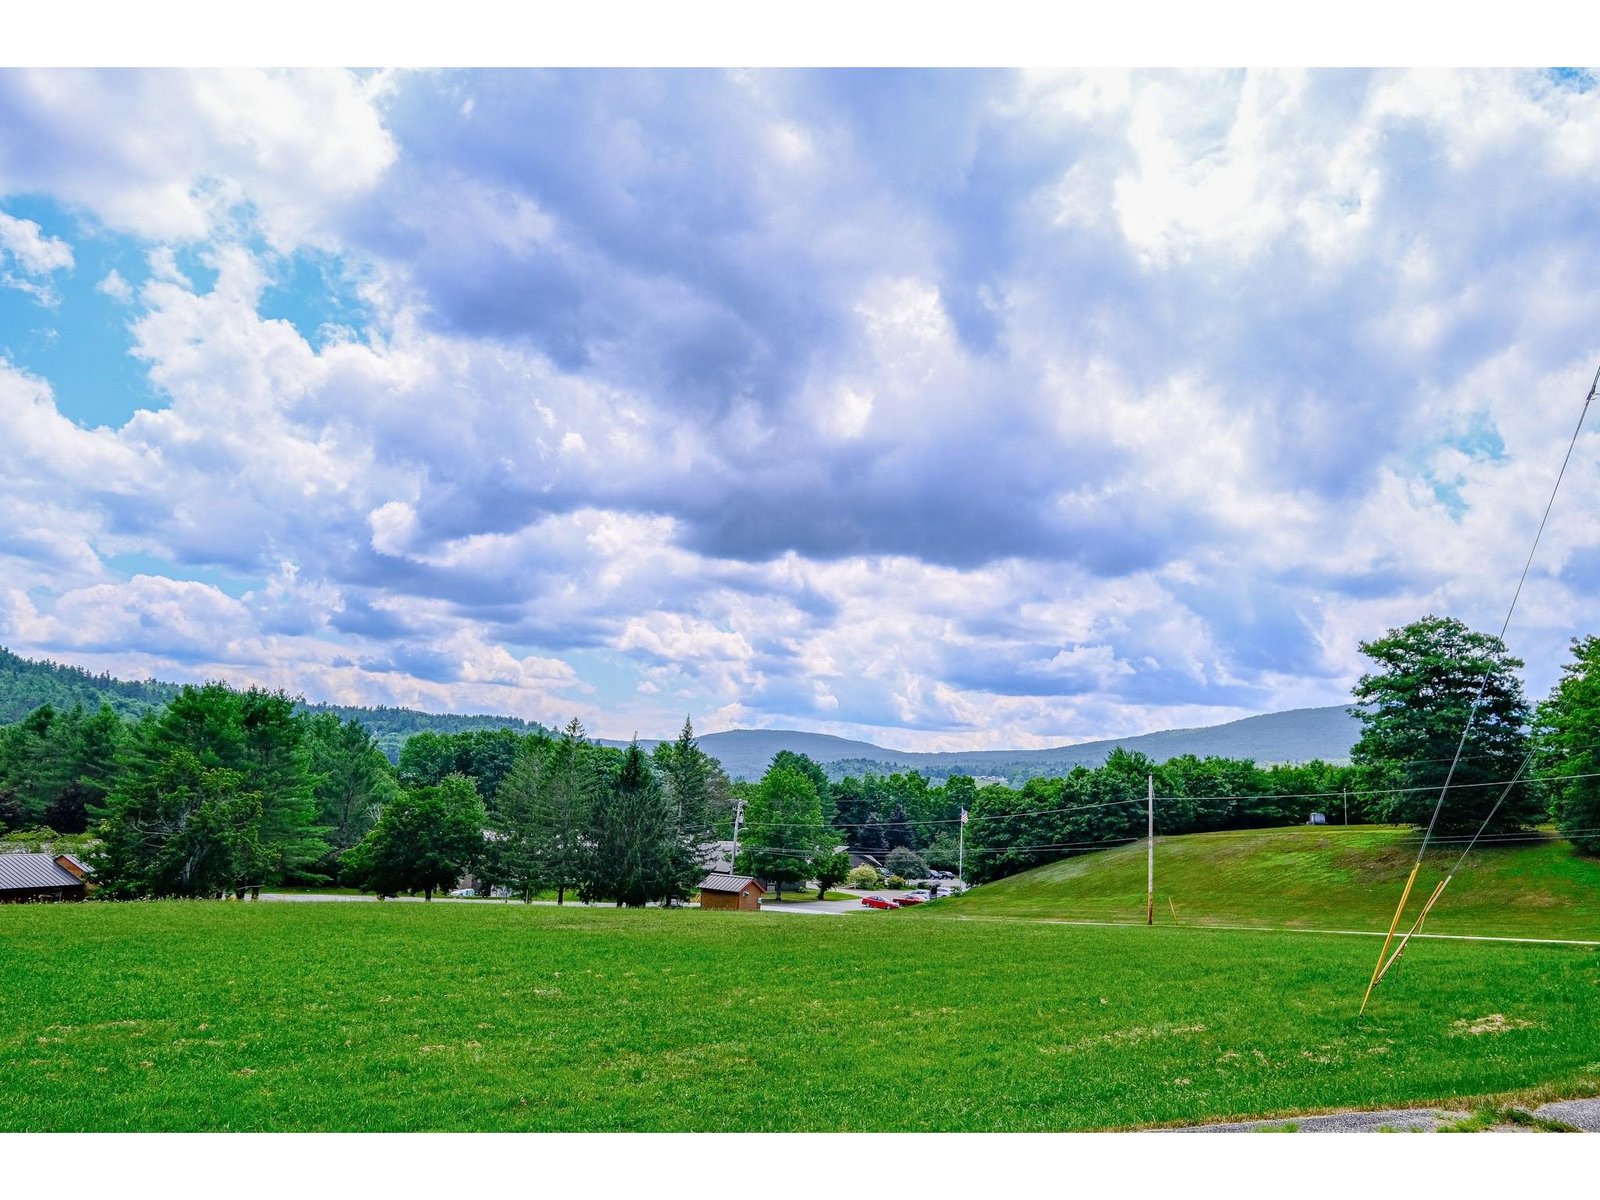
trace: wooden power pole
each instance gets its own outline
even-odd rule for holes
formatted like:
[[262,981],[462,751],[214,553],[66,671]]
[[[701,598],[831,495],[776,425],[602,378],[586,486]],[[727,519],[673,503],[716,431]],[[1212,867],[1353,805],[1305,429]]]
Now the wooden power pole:
[[1148,791],[1147,810],[1148,823],[1147,830],[1147,925],[1153,925],[1154,902],[1153,897],[1153,827],[1154,802],[1153,773],[1147,776]]

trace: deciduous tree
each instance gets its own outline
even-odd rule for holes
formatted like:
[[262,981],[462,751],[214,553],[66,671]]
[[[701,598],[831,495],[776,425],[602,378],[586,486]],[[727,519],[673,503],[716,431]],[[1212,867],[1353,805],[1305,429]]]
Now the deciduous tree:
[[[1516,671],[1523,666],[1498,637],[1470,630],[1455,618],[1428,616],[1361,645],[1361,650],[1379,669],[1362,676],[1353,690],[1362,729],[1351,759],[1383,794],[1370,805],[1379,820],[1427,825],[1474,707],[1474,697],[1482,696],[1434,828],[1439,832],[1475,832],[1501,795],[1496,783],[1513,778],[1528,751],[1528,709]],[[1490,829],[1514,829],[1536,822],[1542,811],[1535,789],[1521,784],[1507,796]]]
[[435,785],[405,790],[388,804],[370,833],[344,856],[344,874],[359,887],[385,896],[421,892],[428,901],[436,890],[446,890],[475,865],[483,854],[486,814],[472,778],[454,773]]
[[1542,775],[1547,778],[1553,812],[1561,832],[1586,854],[1600,854],[1600,761],[1600,639],[1592,635],[1572,641],[1572,658],[1547,699],[1537,707],[1535,726]]

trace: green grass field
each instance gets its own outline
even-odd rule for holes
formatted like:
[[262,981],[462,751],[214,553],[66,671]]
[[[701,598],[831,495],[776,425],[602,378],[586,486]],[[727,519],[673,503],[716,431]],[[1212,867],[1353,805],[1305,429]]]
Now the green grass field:
[[[1416,833],[1397,827],[1333,826],[1226,832],[1160,839],[1155,843],[1157,922],[1319,929],[1387,929],[1417,853]],[[1576,855],[1568,842],[1554,839],[1475,849],[1428,918],[1425,932],[1600,940],[1600,861]],[[1146,901],[1146,848],[1142,842],[1068,859],[979,887],[960,897],[938,902],[941,915],[1143,921]],[[1461,854],[1457,848],[1428,852],[1408,912],[1417,913],[1435,883]]]
[[1336,1108],[1446,1102],[1537,1088],[1547,1095],[1600,1093],[1600,954],[1578,947],[1435,941],[1412,949],[1362,1022],[1353,1015],[1376,949],[1371,939],[1193,928],[1108,928],[942,919],[939,910],[840,917],[475,905],[165,903],[0,907],[0,1130],[1057,1130],[1114,1128]]

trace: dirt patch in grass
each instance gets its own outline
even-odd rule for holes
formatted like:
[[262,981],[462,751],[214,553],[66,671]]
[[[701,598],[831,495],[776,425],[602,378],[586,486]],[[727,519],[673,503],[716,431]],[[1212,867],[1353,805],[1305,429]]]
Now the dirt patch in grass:
[[1458,1020],[1452,1023],[1452,1031],[1458,1035],[1476,1036],[1488,1034],[1498,1034],[1518,1029],[1531,1028],[1534,1022],[1518,1018],[1508,1018],[1499,1013],[1491,1013],[1479,1018]]

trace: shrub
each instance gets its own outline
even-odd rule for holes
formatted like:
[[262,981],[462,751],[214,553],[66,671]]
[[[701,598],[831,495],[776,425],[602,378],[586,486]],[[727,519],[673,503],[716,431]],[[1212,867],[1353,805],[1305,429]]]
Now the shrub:
[[885,882],[885,886],[891,889],[903,889],[907,887],[907,880],[899,875],[890,875]]
[[846,884],[852,888],[871,888],[879,886],[881,882],[881,877],[876,869],[869,865],[864,864],[853,869],[846,875]]

